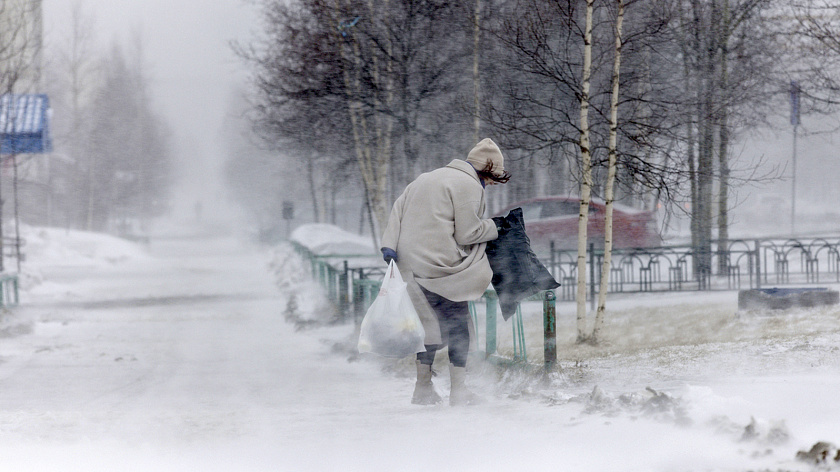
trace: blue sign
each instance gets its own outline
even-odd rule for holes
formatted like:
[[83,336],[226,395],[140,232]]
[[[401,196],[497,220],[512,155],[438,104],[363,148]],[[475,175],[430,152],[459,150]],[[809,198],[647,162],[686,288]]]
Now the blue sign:
[[52,144],[49,123],[49,100],[46,94],[8,94],[0,96],[0,154],[48,153],[52,151]]

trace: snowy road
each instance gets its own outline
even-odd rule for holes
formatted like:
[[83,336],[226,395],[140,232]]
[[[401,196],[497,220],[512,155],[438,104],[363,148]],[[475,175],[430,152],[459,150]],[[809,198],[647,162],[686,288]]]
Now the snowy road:
[[[276,405],[281,382],[282,353],[278,341],[285,328],[277,316],[281,301],[265,270],[265,259],[247,250],[233,238],[154,239],[150,246],[151,258],[108,266],[44,266],[43,277],[53,287],[46,297],[24,296],[24,303],[3,320],[8,334],[0,345],[3,422],[2,431],[6,441],[16,439],[43,447],[44,441],[57,444],[59,450],[104,442],[112,443],[120,457],[122,445],[132,450],[145,444],[150,447],[189,444],[201,446],[213,441],[234,439],[254,433],[260,426],[256,412]],[[20,460],[42,460],[41,454]]]
[[[267,269],[268,254],[231,236],[196,235],[174,238],[152,238],[148,256],[88,265],[60,258],[38,262],[43,281],[24,294],[23,305],[6,314],[0,325],[0,470],[155,470],[296,471],[475,470],[676,471],[808,470],[791,460],[796,451],[818,440],[840,441],[840,413],[836,400],[840,385],[836,354],[819,356],[827,365],[770,372],[765,376],[711,378],[708,367],[692,381],[691,371],[667,394],[675,403],[649,415],[641,414],[635,388],[614,390],[632,375],[639,384],[657,380],[643,365],[615,371],[617,379],[596,379],[560,389],[526,386],[511,396],[496,386],[492,373],[472,377],[475,385],[490,399],[486,405],[464,409],[410,406],[412,380],[405,366],[371,361],[347,362],[347,355],[332,348],[353,333],[348,325],[296,331],[283,317],[289,291],[279,291]],[[785,421],[789,440],[775,443],[765,433],[754,441],[742,441],[743,429],[753,415],[761,422]],[[721,354],[718,349],[709,358],[736,362],[741,353]],[[591,391],[594,384],[607,385],[604,397],[579,394]],[[441,393],[448,391],[445,371],[435,380]],[[298,297],[315,297],[309,290],[301,290]],[[672,358],[672,373],[683,368]]]

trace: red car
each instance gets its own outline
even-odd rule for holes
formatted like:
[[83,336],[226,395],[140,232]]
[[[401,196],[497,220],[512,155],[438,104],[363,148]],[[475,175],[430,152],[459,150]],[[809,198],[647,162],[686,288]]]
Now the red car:
[[[527,236],[531,241],[531,246],[538,254],[547,252],[553,240],[556,249],[577,249],[578,227],[578,218],[580,210],[580,199],[575,197],[549,196],[526,200],[510,205],[496,215],[503,216],[516,207],[522,207]],[[657,221],[653,212],[636,209],[615,203],[613,209],[613,248],[653,247],[661,245],[662,239],[657,230]],[[589,209],[589,216],[587,233],[589,242],[594,243],[596,247],[604,247],[605,204],[602,200],[592,199]]]

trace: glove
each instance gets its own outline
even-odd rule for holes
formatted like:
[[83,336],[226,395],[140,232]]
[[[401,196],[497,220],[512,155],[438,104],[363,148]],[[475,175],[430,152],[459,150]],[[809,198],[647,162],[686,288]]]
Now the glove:
[[505,217],[499,216],[495,217],[490,218],[494,223],[496,227],[497,231],[501,231],[506,220]]
[[390,248],[384,247],[380,249],[383,254],[383,258],[385,262],[389,264],[393,260],[395,263],[398,262],[398,259],[396,251]]

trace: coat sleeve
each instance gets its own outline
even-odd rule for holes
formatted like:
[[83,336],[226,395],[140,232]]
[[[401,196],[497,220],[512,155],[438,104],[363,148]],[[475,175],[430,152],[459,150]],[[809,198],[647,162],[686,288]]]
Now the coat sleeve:
[[382,248],[389,248],[395,250],[399,254],[398,242],[400,236],[403,207],[405,198],[403,193],[395,202],[393,206],[387,223],[381,239],[381,244]]
[[462,191],[453,194],[455,228],[454,235],[455,240],[459,245],[467,246],[489,241],[498,238],[498,233],[495,224],[491,219],[481,219],[478,213],[481,206],[481,201],[482,195],[478,193],[471,195],[467,195]]

